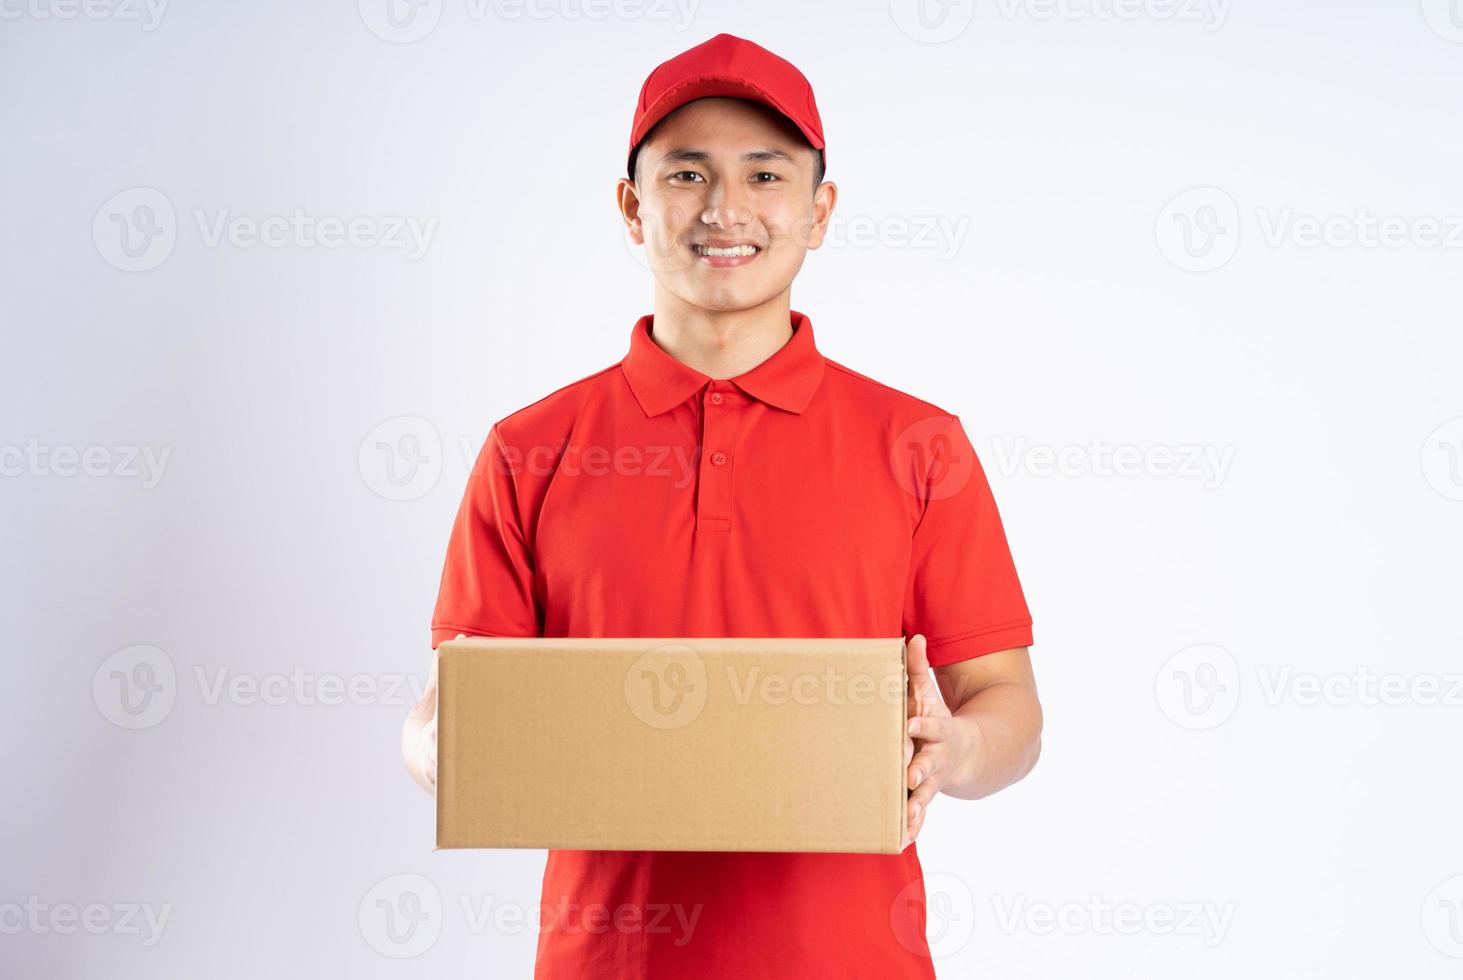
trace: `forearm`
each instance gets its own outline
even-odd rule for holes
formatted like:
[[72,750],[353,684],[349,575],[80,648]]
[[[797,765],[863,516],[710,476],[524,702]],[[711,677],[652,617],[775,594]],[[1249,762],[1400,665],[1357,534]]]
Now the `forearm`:
[[940,790],[947,795],[963,799],[978,799],[991,795],[1021,779],[1031,771],[1039,757],[1042,715],[1034,690],[1022,684],[1011,682],[991,685],[969,698],[951,715],[959,735],[956,741],[961,748],[954,762],[954,771]]

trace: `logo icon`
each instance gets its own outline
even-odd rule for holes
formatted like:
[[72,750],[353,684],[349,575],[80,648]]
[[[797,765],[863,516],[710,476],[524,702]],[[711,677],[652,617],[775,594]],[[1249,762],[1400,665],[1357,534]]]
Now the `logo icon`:
[[443,449],[440,435],[435,426],[426,419],[414,416],[399,416],[379,424],[364,438],[358,450],[358,468],[366,485],[379,496],[392,501],[406,501],[421,498],[436,486],[443,468]]
[[968,483],[976,467],[974,450],[965,439],[953,437],[957,423],[946,417],[935,416],[917,421],[896,435],[890,449],[890,464],[897,481],[906,491],[921,499],[943,499],[959,493]]
[[1159,251],[1176,268],[1192,272],[1208,272],[1221,268],[1234,257],[1240,242],[1240,217],[1238,205],[1228,193],[1216,187],[1199,187],[1182,192],[1170,200],[1160,212],[1155,224],[1155,237]]
[[1421,923],[1425,936],[1434,948],[1448,957],[1463,958],[1463,875],[1457,875],[1441,883],[1432,890],[1424,901],[1421,913]]
[[635,717],[650,727],[665,730],[685,727],[697,719],[706,705],[709,685],[704,662],[692,647],[681,645],[666,645],[647,651],[634,662],[626,673],[624,684],[626,702]]
[[1207,644],[1188,647],[1174,654],[1161,666],[1155,681],[1155,696],[1160,709],[1174,723],[1191,730],[1205,730],[1215,728],[1227,721],[1237,708],[1240,689],[1239,670],[1233,656],[1222,647]]
[[418,41],[430,34],[438,25],[442,12],[442,0],[358,0],[358,8],[362,21],[370,32],[387,43],[402,44]]
[[972,22],[974,10],[974,0],[890,0],[890,14],[899,30],[911,39],[920,43],[939,43],[953,39],[965,31]]
[[432,881],[421,874],[403,873],[385,878],[372,887],[363,898],[358,908],[358,923],[363,939],[377,952],[392,958],[408,958],[418,956],[432,947],[440,936],[443,920],[443,909],[440,893]]
[[1439,425],[1425,440],[1421,452],[1421,461],[1424,478],[1437,493],[1451,500],[1463,501],[1463,415]]
[[134,645],[119,650],[107,657],[98,668],[93,677],[93,698],[100,712],[107,720],[124,729],[139,730],[153,727],[167,718],[174,706],[177,690],[176,672],[171,658],[160,648],[149,645]]
[[644,243],[636,243],[631,236],[631,227],[622,223],[620,229],[625,249],[635,263],[645,270],[665,273],[682,272],[699,261],[688,240],[674,231],[685,226],[688,213],[677,205],[668,205],[668,212],[653,211],[642,205],[638,213]]
[[1452,43],[1463,43],[1463,0],[1422,0],[1421,5],[1422,14],[1431,29],[1440,37]]
[[[960,876],[942,872],[915,879],[898,892],[890,911],[891,927],[900,943],[911,952],[937,959],[955,954],[968,944],[975,932],[975,899],[967,883]],[[922,916],[926,925],[923,935],[916,934],[916,925]],[[923,883],[923,901],[919,894]]]
[[177,231],[175,211],[169,198],[162,191],[149,187],[134,187],[120,192],[103,203],[94,216],[92,228],[93,242],[102,258],[115,268],[128,272],[148,271],[161,265],[171,255],[176,243]]

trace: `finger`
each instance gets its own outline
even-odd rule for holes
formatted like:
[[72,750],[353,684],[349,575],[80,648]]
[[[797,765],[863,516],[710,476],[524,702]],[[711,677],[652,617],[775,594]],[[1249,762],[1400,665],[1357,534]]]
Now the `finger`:
[[912,794],[907,803],[905,839],[906,846],[915,840],[922,830],[928,813],[929,803],[929,798],[925,796]]
[[917,804],[923,810],[927,810],[931,802],[939,792],[941,780],[937,778],[926,778],[917,789],[911,791],[908,798],[910,802]]
[[929,781],[934,776],[944,771],[944,752],[932,750],[923,750],[916,754],[907,769],[907,786],[911,791]]
[[911,795],[908,804],[908,812],[906,820],[906,838],[912,841],[920,832],[927,817],[933,794],[916,793]]
[[907,728],[907,734],[924,742],[943,742],[949,738],[953,719],[947,715],[918,715],[910,718]]
[[907,849],[917,838],[921,825],[913,805],[908,805],[906,811],[906,823],[901,850]]
[[904,740],[905,746],[903,765],[907,768],[912,760],[915,750],[914,740],[907,736]]

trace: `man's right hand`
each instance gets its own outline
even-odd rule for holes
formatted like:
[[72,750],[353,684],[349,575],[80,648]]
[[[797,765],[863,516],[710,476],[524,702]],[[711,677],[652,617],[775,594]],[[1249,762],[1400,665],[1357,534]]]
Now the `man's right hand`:
[[[436,793],[437,767],[437,725],[438,652],[434,650],[431,670],[420,700],[408,715],[402,730],[402,746],[403,760],[414,781],[434,798]],[[458,634],[457,639],[466,639],[466,634]]]

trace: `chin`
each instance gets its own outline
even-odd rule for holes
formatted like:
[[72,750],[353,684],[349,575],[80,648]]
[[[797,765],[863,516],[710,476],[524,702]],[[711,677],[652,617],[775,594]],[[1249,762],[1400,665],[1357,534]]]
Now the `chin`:
[[699,308],[721,312],[735,312],[759,307],[778,295],[781,290],[762,284],[724,282],[718,284],[694,283],[680,296],[689,304]]
[[752,294],[739,290],[722,288],[697,291],[689,301],[699,308],[721,312],[736,312],[756,307],[763,301]]

